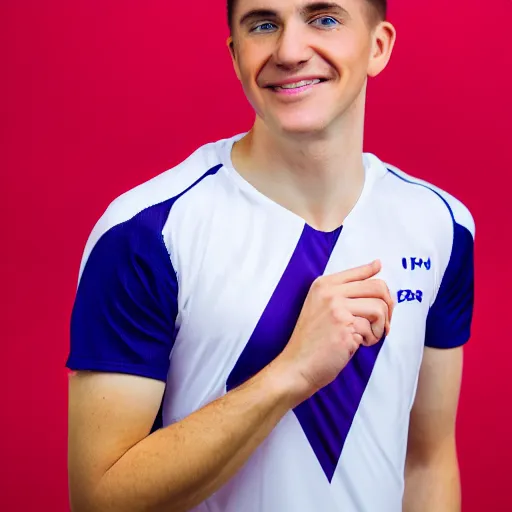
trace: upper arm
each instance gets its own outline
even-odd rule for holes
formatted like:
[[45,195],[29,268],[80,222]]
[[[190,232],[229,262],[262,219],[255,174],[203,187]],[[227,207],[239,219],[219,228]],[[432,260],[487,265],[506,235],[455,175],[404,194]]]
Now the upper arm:
[[453,448],[455,440],[455,428],[462,374],[463,360],[463,348],[459,347],[451,349],[438,349],[426,347],[424,351],[423,360],[420,371],[416,396],[411,413],[409,435],[408,457],[421,461],[427,461],[446,447]]
[[68,444],[70,494],[81,500],[86,498],[104,473],[129,449],[149,434],[157,417],[163,395],[175,333],[175,320],[177,312],[177,279],[160,231],[166,216],[148,209],[131,219],[110,229],[100,237],[87,257],[80,279],[72,312],[70,350],[67,366],[77,374],[71,375],[69,390],[69,435]]
[[455,424],[461,383],[463,360],[463,347],[470,338],[474,299],[474,222],[468,210],[459,202],[454,203],[452,197],[453,238],[450,257],[442,278],[436,298],[430,309],[426,324],[425,347],[418,382],[417,392],[411,414],[409,441],[409,455],[415,455],[428,458],[447,443],[455,444]]
[[71,502],[78,510],[92,499],[96,487],[104,474],[132,447],[149,435],[162,400],[165,384],[160,381],[132,375],[97,372],[80,372],[70,375],[69,390],[68,435],[68,471]]
[[178,291],[177,277],[162,236],[162,229],[167,215],[158,211],[159,205],[147,209],[127,221],[112,227],[101,236],[87,256],[80,278],[71,317],[70,350],[67,366],[72,370],[100,371],[125,373],[165,381],[169,367],[169,355],[174,341]]

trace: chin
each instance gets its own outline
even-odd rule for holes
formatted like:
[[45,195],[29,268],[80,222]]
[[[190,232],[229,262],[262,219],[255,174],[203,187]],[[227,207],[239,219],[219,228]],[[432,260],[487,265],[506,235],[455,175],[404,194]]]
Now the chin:
[[284,119],[276,119],[274,125],[281,134],[292,136],[304,136],[321,134],[327,129],[330,123],[327,119],[316,116],[315,117],[291,119],[290,118]]

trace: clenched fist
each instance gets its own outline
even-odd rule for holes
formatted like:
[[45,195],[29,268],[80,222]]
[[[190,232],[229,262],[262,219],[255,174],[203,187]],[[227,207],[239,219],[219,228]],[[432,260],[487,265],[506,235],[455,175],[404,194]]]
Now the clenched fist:
[[288,344],[276,361],[293,373],[296,384],[297,399],[299,403],[334,380],[347,364],[361,345],[370,346],[380,341],[389,331],[394,304],[386,283],[378,279],[372,279],[381,269],[381,261],[375,261],[370,264],[319,278],[311,286],[295,328]]

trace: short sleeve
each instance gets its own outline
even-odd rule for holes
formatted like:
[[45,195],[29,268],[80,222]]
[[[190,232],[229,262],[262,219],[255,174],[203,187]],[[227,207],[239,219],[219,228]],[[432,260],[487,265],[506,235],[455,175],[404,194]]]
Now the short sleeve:
[[450,259],[443,276],[439,290],[435,301],[431,307],[427,319],[425,345],[434,348],[454,348],[465,344],[470,338],[474,299],[474,228],[470,229],[454,221],[454,232],[452,249]]
[[169,368],[170,354],[175,338],[175,322],[177,314],[178,283],[174,269],[162,235],[162,212],[149,208],[127,221],[111,228],[101,236],[92,249],[82,269],[71,317],[70,350],[66,365],[71,370],[105,371],[131,374],[165,381]]

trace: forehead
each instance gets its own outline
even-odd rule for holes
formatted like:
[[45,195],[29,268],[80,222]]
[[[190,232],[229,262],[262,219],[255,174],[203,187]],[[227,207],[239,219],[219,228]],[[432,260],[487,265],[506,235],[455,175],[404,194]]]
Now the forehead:
[[296,11],[303,11],[310,7],[314,6],[319,8],[323,6],[326,9],[338,7],[350,13],[360,10],[362,5],[368,1],[366,0],[278,0],[233,0],[234,6],[234,15],[243,15],[245,12],[254,10],[271,11],[282,13]]

